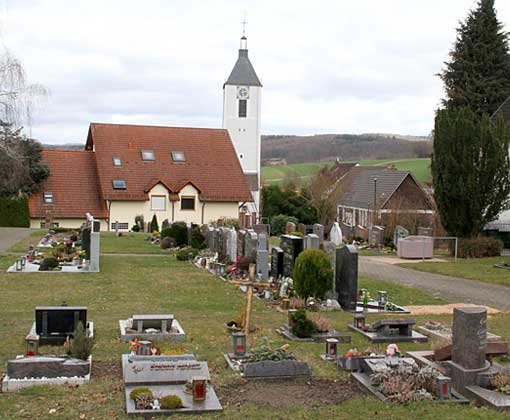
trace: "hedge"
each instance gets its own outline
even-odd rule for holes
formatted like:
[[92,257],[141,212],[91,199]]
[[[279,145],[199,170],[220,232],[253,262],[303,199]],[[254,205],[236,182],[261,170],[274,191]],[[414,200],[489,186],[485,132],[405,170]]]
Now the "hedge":
[[5,197],[0,197],[0,227],[30,227],[30,218],[28,206],[28,197],[17,198]]
[[470,239],[461,238],[459,239],[458,248],[458,258],[479,258],[500,256],[503,248],[503,242],[500,240],[495,238],[479,236],[481,237],[469,238]]

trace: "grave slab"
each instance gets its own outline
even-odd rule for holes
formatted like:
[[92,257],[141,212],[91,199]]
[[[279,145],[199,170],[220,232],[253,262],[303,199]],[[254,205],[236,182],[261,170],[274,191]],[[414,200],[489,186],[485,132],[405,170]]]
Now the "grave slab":
[[170,331],[166,332],[146,332],[140,333],[136,331],[131,331],[132,325],[132,319],[125,320],[119,320],[119,325],[121,338],[121,342],[128,342],[136,338],[140,340],[151,341],[165,340],[170,339],[174,339],[180,341],[184,341],[186,336],[185,332],[177,319],[173,319]]
[[297,342],[319,342],[323,343],[329,338],[333,338],[337,339],[341,343],[347,343],[351,342],[351,336],[343,333],[339,332],[333,330],[326,333],[318,333],[314,334],[309,338],[300,338],[294,335],[288,325],[284,325],[276,330],[276,333],[289,340]]

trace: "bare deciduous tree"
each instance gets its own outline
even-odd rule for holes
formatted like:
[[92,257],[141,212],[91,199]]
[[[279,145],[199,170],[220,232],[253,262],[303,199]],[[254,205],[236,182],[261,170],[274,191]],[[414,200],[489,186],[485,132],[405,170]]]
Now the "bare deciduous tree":
[[320,169],[311,179],[309,187],[309,192],[311,199],[311,203],[316,209],[319,221],[323,225],[328,226],[335,221],[337,214],[337,207],[342,195],[342,190],[340,181],[336,178],[335,171],[331,168],[326,166]]

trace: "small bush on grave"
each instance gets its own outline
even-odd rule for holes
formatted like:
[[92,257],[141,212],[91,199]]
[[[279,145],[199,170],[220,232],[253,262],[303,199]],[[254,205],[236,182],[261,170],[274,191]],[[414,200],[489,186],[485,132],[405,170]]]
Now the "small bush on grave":
[[318,330],[315,324],[312,320],[308,319],[305,310],[299,310],[294,314],[292,316],[292,333],[299,338],[310,338],[314,334],[318,332]]
[[286,224],[289,222],[295,223],[297,225],[298,221],[296,217],[280,214],[275,216],[270,219],[271,231],[271,236],[277,236],[281,235],[285,233]]
[[175,248],[177,245],[177,243],[175,239],[171,237],[163,237],[160,241],[160,246],[162,249],[166,249]]
[[161,231],[165,230],[166,229],[170,228],[170,223],[168,219],[164,219],[161,225]]
[[159,227],[156,214],[154,214],[150,224],[150,231],[153,232],[158,231],[159,233]]
[[59,266],[59,264],[58,260],[54,257],[46,257],[41,263],[39,267],[39,271],[50,271]]
[[86,331],[82,322],[79,322],[74,332],[73,337],[71,348],[71,356],[76,359],[87,360],[91,354],[94,344],[94,339],[88,336],[87,331]]
[[297,293],[301,297],[306,298],[311,296],[317,298],[322,298],[331,287],[333,279],[333,271],[331,267],[331,263],[328,255],[323,251],[315,249],[308,249],[300,254],[297,258],[293,270],[294,285]]
[[489,387],[490,388],[496,391],[504,393],[508,395],[510,395],[510,373],[500,373],[496,375],[490,380]]
[[134,232],[138,232],[140,231],[140,227],[136,224],[132,226],[131,231]]
[[189,257],[187,256],[191,253],[194,259],[198,254],[199,250],[189,247],[185,247],[187,248],[183,248],[177,252],[176,256],[177,260],[182,261],[187,261]]
[[161,231],[161,238],[170,237],[174,238],[178,246],[184,246],[188,245],[188,230],[187,226],[185,222],[175,222],[169,227]]
[[192,248],[201,249],[207,248],[206,247],[206,241],[205,237],[202,233],[200,227],[196,227],[192,230],[191,234],[190,243]]
[[149,395],[153,396],[153,394],[151,390],[147,387],[140,387],[133,389],[130,393],[130,397],[132,400],[136,400],[139,395],[144,394],[151,394]]
[[480,258],[500,256],[503,248],[503,242],[497,238],[483,237],[476,237],[474,238],[460,238],[458,244],[458,257],[463,258]]
[[183,407],[183,404],[181,398],[176,395],[169,395],[162,397],[160,400],[160,405],[162,409],[175,409]]

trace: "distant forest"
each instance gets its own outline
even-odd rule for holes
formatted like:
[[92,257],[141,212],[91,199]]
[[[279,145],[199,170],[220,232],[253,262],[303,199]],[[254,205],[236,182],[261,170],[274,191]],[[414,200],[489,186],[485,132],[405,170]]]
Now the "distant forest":
[[289,163],[313,162],[318,161],[339,159],[344,161],[355,160],[414,158],[424,158],[430,156],[432,149],[432,143],[429,138],[379,134],[362,134],[358,135],[342,134],[322,134],[324,135],[302,136],[268,135],[262,137],[262,162],[271,159],[284,159]]

